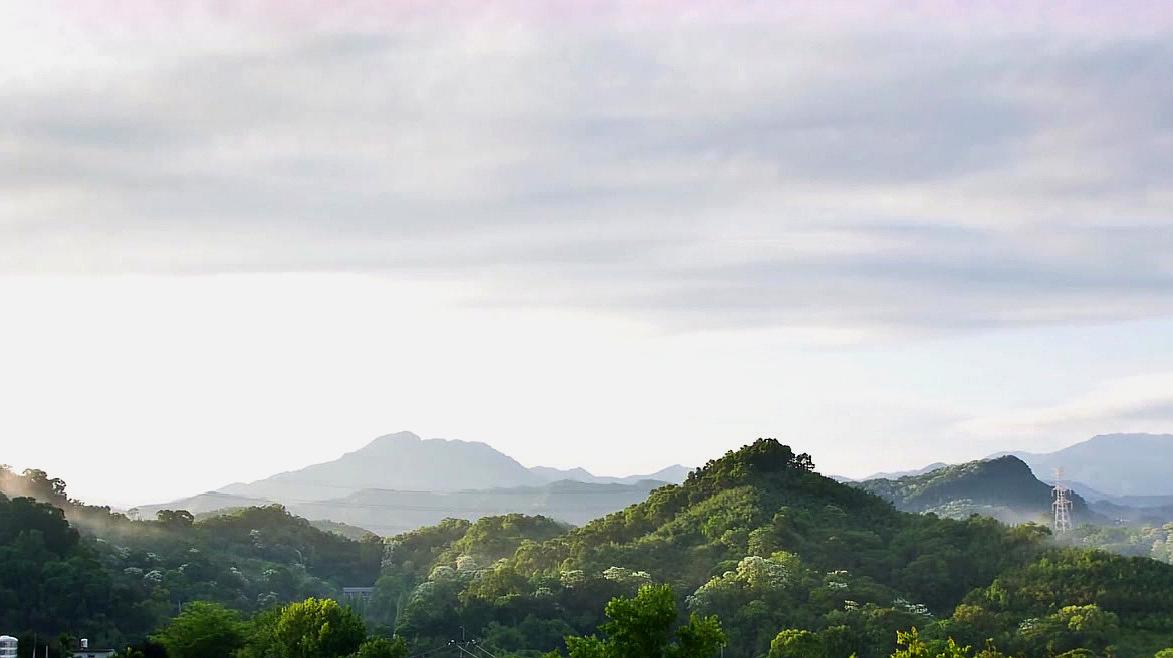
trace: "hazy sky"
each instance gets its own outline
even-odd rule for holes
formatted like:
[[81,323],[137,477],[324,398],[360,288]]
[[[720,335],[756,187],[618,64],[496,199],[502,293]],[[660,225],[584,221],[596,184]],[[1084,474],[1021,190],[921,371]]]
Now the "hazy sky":
[[4,3],[0,20],[0,463],[47,468],[88,500],[157,502],[327,459],[393,430],[487,442],[530,465],[583,466],[602,474],[640,473],[674,462],[697,464],[759,436],[774,436],[812,454],[821,471],[849,475],[981,456],[1002,448],[1053,449],[1104,431],[1173,431],[1173,9],[1168,3],[944,4],[819,3],[776,9],[772,3],[430,2],[410,3],[168,3],[126,2]]

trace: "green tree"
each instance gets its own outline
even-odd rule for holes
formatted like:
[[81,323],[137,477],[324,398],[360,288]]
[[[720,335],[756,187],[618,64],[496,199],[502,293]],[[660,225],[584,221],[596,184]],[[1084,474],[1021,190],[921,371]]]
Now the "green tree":
[[969,658],[971,654],[970,646],[961,647],[956,644],[953,639],[949,638],[944,646],[938,650],[931,649],[927,643],[920,638],[918,630],[914,627],[909,631],[897,631],[897,643],[901,648],[892,654],[892,658]]
[[1113,613],[1104,611],[1095,604],[1080,606],[1065,606],[1057,612],[1034,622],[1021,631],[1021,635],[1034,652],[1044,651],[1057,653],[1079,649],[1087,649],[1093,653],[1106,649],[1119,635],[1118,617]]
[[153,639],[166,647],[168,656],[172,658],[228,658],[245,643],[245,626],[236,612],[214,603],[194,602],[185,606],[183,611],[160,630]]
[[407,647],[405,641],[399,637],[389,639],[381,638],[371,638],[362,643],[353,658],[404,658],[407,654]]
[[351,654],[358,650],[366,636],[365,625],[359,616],[349,608],[341,606],[333,599],[309,598],[284,607],[276,621],[273,637],[278,653],[288,658],[335,658]]
[[189,512],[185,510],[160,510],[156,515],[157,521],[168,528],[173,529],[183,529],[192,527],[194,523],[194,516]]
[[245,645],[237,654],[237,658],[281,658],[276,635],[277,623],[280,618],[282,610],[278,608],[269,608],[258,613],[253,617],[251,627]]
[[820,638],[809,630],[788,629],[780,632],[771,643],[768,658],[822,658],[826,657],[826,651]]
[[571,658],[711,658],[726,641],[717,618],[691,615],[687,624],[676,630],[674,643],[672,630],[677,614],[674,596],[669,586],[643,585],[634,597],[616,597],[604,607],[608,621],[599,628],[606,636],[602,639],[595,637],[568,636],[566,640]]

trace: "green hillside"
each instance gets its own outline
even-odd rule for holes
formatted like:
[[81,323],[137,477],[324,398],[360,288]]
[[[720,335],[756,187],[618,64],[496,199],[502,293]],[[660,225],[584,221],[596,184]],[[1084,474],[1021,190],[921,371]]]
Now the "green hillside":
[[[941,467],[928,472],[894,479],[878,478],[852,484],[889,501],[902,511],[938,514],[955,518],[964,518],[974,513],[993,517],[1007,523],[1045,522],[1051,513],[1052,492],[1051,486],[1037,479],[1027,464],[1017,457],[1004,456],[997,458]],[[1083,498],[1073,493],[1073,521],[1077,523],[1097,521],[1100,517],[1089,510]]]
[[[950,634],[985,634],[1019,655],[1039,655],[1039,643],[1082,643],[1101,653],[1112,643],[1125,648],[1116,655],[1148,656],[1170,642],[1159,633],[1173,633],[1173,603],[1165,596],[1150,597],[1147,615],[1136,615],[1135,602],[1146,599],[1119,591],[1132,577],[1124,558],[1089,552],[1054,553],[1046,528],[1032,524],[1009,528],[989,518],[948,519],[900,512],[881,498],[814,473],[810,458],[772,440],[761,440],[696,470],[683,485],[658,488],[644,502],[543,542],[523,540],[512,556],[492,564],[461,568],[462,556],[449,549],[461,534],[456,526],[418,531],[413,538],[432,536],[436,545],[430,552],[414,549],[415,560],[429,553],[436,559],[411,577],[380,581],[380,596],[402,602],[397,628],[421,649],[470,631],[503,652],[536,652],[557,648],[566,633],[590,634],[598,626],[604,601],[650,582],[668,582],[680,597],[681,609],[720,617],[728,637],[727,656],[765,656],[781,630],[803,628],[819,652],[798,655],[881,657],[895,650],[896,630],[918,627],[929,642],[942,642]],[[1067,606],[1100,606],[1082,611],[1109,621],[1096,637],[1074,638],[1063,622]],[[1144,560],[1145,591],[1173,585],[1173,567]],[[1024,591],[1051,591],[1051,598],[999,596],[1007,582]],[[1058,569],[1082,588],[1053,587]],[[1036,617],[1045,631],[1031,630]]]
[[[997,644],[996,656],[1148,658],[1173,643],[1173,567],[1157,561],[1056,545],[1044,525],[1008,526],[981,515],[958,519],[903,512],[876,495],[817,474],[809,456],[765,438],[694,470],[683,484],[656,488],[645,501],[573,529],[547,517],[512,514],[470,521],[453,519],[383,540],[371,536],[357,542],[315,527],[277,506],[252,508],[199,520],[182,511],[164,513],[156,521],[137,521],[68,500],[62,483],[38,471],[0,474],[11,489],[46,500],[0,497],[0,623],[23,634],[82,633],[104,645],[174,632],[196,618],[219,619],[243,658],[269,655],[279,632],[303,614],[336,614],[317,602],[274,607],[310,596],[337,597],[342,586],[377,583],[373,599],[362,609],[368,630],[402,638],[396,656],[455,650],[452,639],[472,638],[498,658],[536,656],[567,649],[566,637],[617,632],[615,612],[639,618],[641,602],[655,601],[656,628],[689,634],[719,621],[727,658],[886,658],[890,656],[974,656],[973,651],[946,653],[949,639],[976,647]],[[246,614],[239,626],[232,611],[188,605],[198,599]],[[165,623],[182,602],[191,613],[185,621]],[[612,645],[583,639],[570,643],[580,651]],[[671,621],[671,600],[674,595],[677,623]],[[353,646],[365,632],[354,627]],[[694,612],[699,624],[682,624]],[[898,654],[898,631],[906,648]],[[664,583],[670,590],[643,587]]]
[[54,638],[63,632],[92,639],[96,645],[114,645],[146,636],[183,604],[198,600],[220,603],[247,613],[309,596],[338,596],[343,586],[369,586],[377,579],[382,548],[381,540],[373,535],[360,542],[321,530],[278,506],[247,508],[198,520],[185,511],[164,511],[157,520],[135,521],[102,507],[87,506],[68,498],[64,482],[35,469],[19,475],[0,467],[0,525],[0,627],[10,632]]

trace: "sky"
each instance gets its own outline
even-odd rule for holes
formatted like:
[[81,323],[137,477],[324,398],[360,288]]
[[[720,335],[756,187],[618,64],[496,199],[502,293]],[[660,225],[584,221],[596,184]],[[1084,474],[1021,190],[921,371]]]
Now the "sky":
[[579,466],[612,476],[651,471],[672,463],[696,465],[764,435],[811,453],[820,471],[850,476],[976,458],[1011,448],[1046,452],[1109,431],[1173,432],[1173,35],[1173,6],[1166,3],[1019,3],[501,2],[171,3],[83,2],[5,3],[0,19],[0,463],[50,470],[85,500],[123,505],[163,501],[327,460],[393,431],[486,442],[528,465]]

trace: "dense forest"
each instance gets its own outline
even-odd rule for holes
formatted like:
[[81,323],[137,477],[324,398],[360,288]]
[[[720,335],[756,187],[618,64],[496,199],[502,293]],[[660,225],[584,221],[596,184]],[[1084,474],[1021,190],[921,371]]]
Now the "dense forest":
[[[980,647],[989,639],[1011,655],[1043,655],[1080,647],[1123,655],[1150,656],[1173,640],[1173,568],[1153,561],[1057,547],[1043,526],[1027,524],[1011,528],[979,516],[958,520],[899,512],[878,497],[814,473],[811,459],[771,440],[763,440],[699,468],[683,485],[655,490],[646,502],[551,539],[518,537],[518,548],[507,558],[451,549],[462,537],[459,523],[431,528],[390,540],[375,611],[422,649],[459,634],[460,626],[479,629],[486,640],[502,650],[539,652],[561,647],[563,635],[590,632],[603,621],[599,613],[610,597],[633,594],[642,583],[666,583],[676,592],[681,610],[719,617],[727,635],[726,656],[792,655],[887,656],[896,650],[896,631],[919,628],[919,641],[944,646],[950,636]],[[1071,630],[1068,616],[1111,621],[1099,635]],[[776,641],[789,635],[815,653],[795,653]]]
[[97,645],[112,646],[143,638],[186,603],[197,601],[216,602],[248,614],[277,604],[312,596],[335,596],[343,586],[372,584],[377,578],[382,549],[381,539],[372,535],[360,542],[319,529],[279,507],[249,508],[198,520],[185,511],[163,511],[156,520],[134,520],[103,507],[88,506],[68,498],[64,482],[37,469],[18,474],[0,466],[0,524],[0,628],[18,631],[23,635],[87,637]]
[[[156,521],[137,521],[68,501],[63,486],[35,471],[19,479],[41,501],[4,497],[0,520],[0,547],[17,567],[0,567],[1,624],[46,636],[82,632],[122,644],[139,643],[144,651],[185,657],[183,646],[192,638],[224,637],[217,655],[264,656],[412,655],[451,650],[453,655],[536,656],[557,652],[576,658],[612,656],[713,656],[718,649],[731,658],[939,656],[1087,656],[1150,657],[1173,645],[1173,567],[1153,559],[1074,547],[1089,535],[1056,542],[1046,527],[1029,523],[1011,527],[978,515],[960,519],[902,512],[880,497],[817,474],[809,456],[767,438],[696,469],[683,484],[656,488],[646,501],[574,529],[542,516],[505,515],[475,521],[452,520],[389,538],[357,541],[323,531],[277,507],[248,509],[196,521],[184,512],[163,512]],[[361,610],[325,608],[343,585],[376,582],[375,595]],[[333,628],[349,628],[345,638],[324,649],[313,621],[329,618]]]

